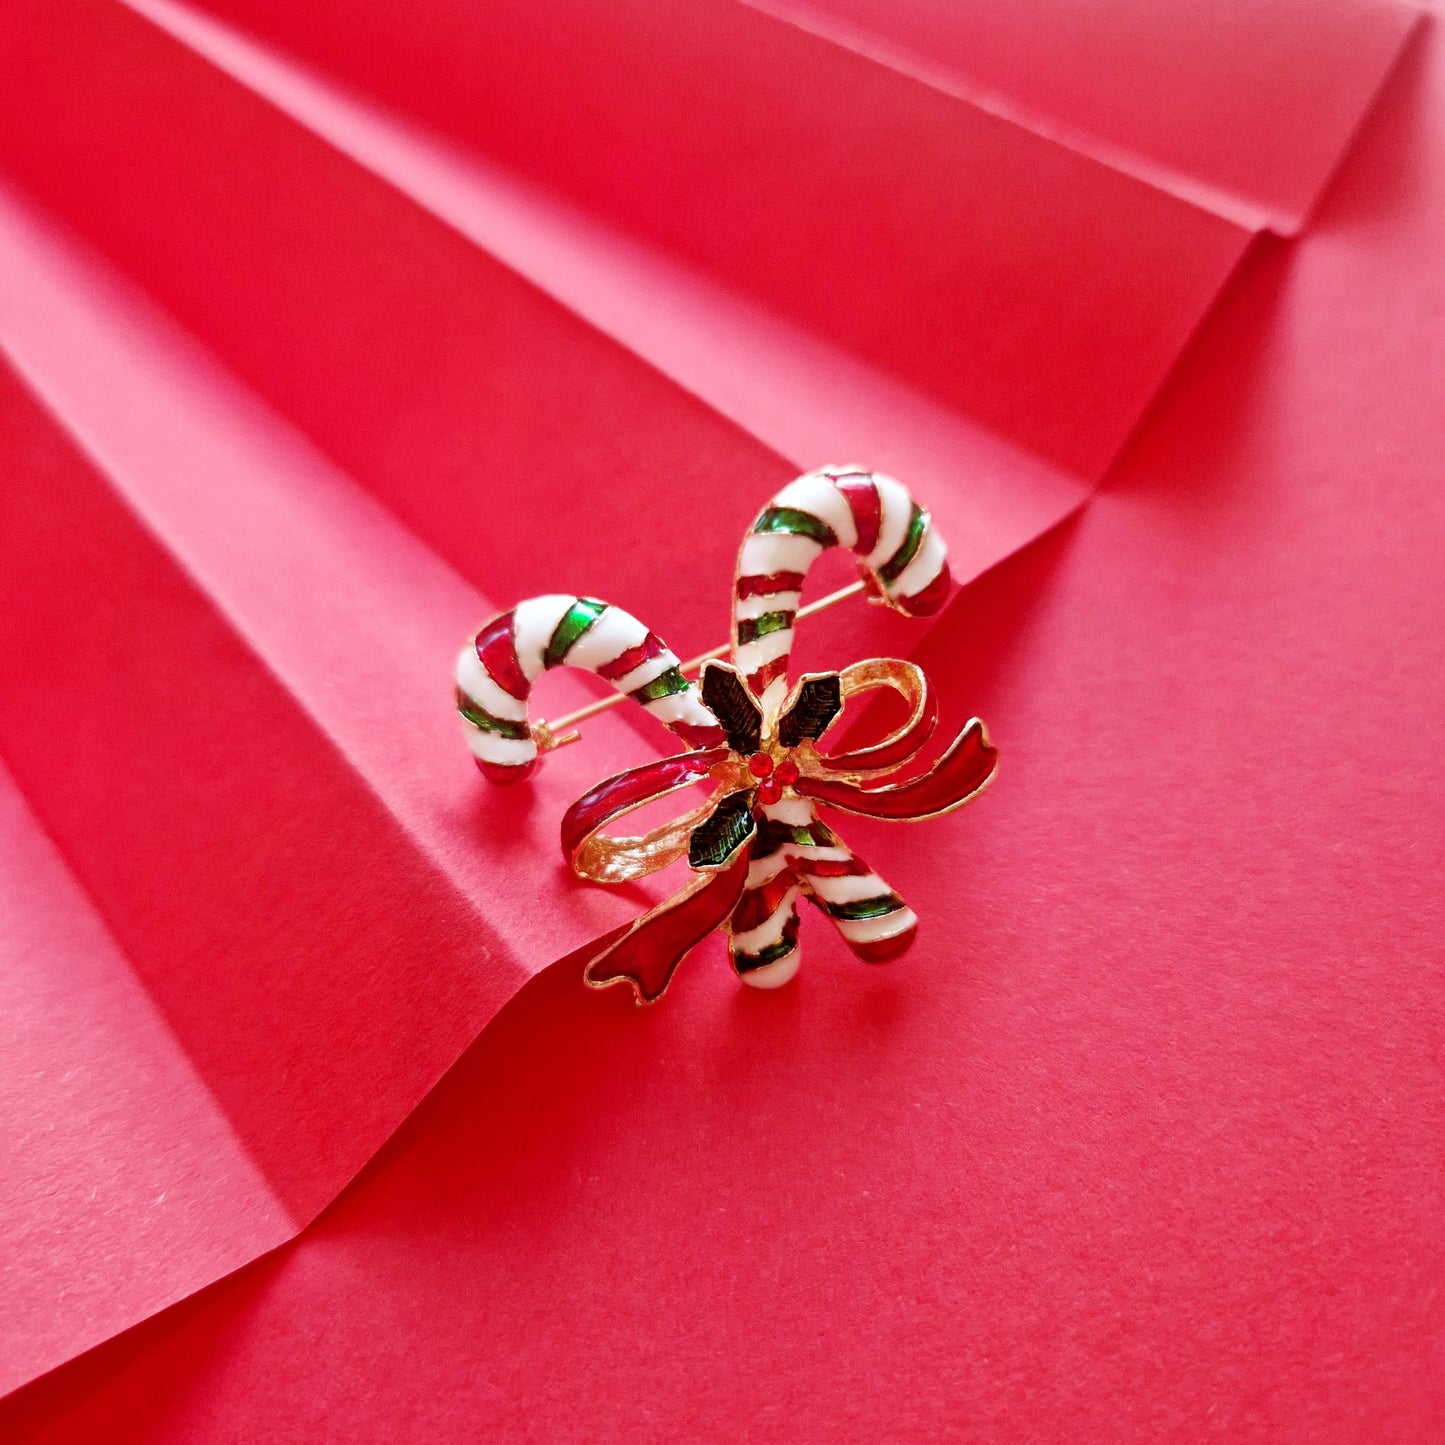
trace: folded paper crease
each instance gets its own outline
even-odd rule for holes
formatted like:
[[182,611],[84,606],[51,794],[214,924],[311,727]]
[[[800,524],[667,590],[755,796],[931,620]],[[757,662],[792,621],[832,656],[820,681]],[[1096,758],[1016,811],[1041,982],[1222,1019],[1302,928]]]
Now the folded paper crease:
[[[956,574],[975,578],[1076,510],[1117,454],[1250,244],[1252,229],[771,19],[704,5],[695,12],[740,56],[740,84],[790,125],[776,66],[799,64],[857,87],[897,129],[867,150],[867,195],[898,198],[889,266],[868,249],[890,233],[846,226],[830,288],[774,287],[822,225],[766,175],[740,172],[768,246],[728,267],[697,228],[669,231],[665,205],[605,208],[568,174],[555,187],[535,156],[495,155],[312,59],[245,36],[246,6],[184,7],[169,0],[17,2],[0,19],[0,325],[0,423],[16,473],[5,494],[0,593],[18,657],[0,699],[7,846],[56,848],[45,931],[28,942],[6,914],[17,979],[39,1000],[77,978],[35,1078],[64,1075],[64,1049],[112,1047],[133,1100],[168,1116],[135,1158],[116,1133],[73,1128],[6,1202],[21,1232],[41,1194],[57,1202],[57,1236],[20,1232],[0,1311],[16,1330],[0,1389],[13,1388],[294,1234],[344,1186],[528,976],[617,926],[632,905],[566,882],[554,856],[557,820],[598,771],[596,756],[556,755],[530,795],[478,802],[448,714],[447,667],[466,631],[508,598],[565,581],[678,622],[684,652],[715,643],[736,526],[716,522],[724,507],[743,513],[800,467],[845,453],[908,476],[949,535]],[[914,645],[883,618],[829,622],[888,654]],[[70,1108],[69,1093],[11,1094],[0,1126]],[[939,235],[973,208],[1000,227],[960,231],[958,254],[942,266]],[[588,735],[622,763],[644,744],[614,721]],[[941,183],[960,156],[977,159],[978,190],[960,200]],[[669,519],[659,568],[655,537],[618,541],[646,513]],[[103,1027],[123,993],[135,1033],[116,1043]],[[890,169],[897,135],[920,141],[906,179]],[[577,523],[570,557],[549,524],[561,505]],[[855,293],[878,274],[886,326]],[[111,1235],[81,1180],[110,1191]],[[83,953],[105,985],[83,990],[71,960]],[[701,155],[690,131],[676,143],[681,176]],[[1368,91],[1383,73],[1378,46],[1355,79]],[[713,203],[729,200],[722,166],[705,176]],[[562,706],[586,692],[558,682]]]

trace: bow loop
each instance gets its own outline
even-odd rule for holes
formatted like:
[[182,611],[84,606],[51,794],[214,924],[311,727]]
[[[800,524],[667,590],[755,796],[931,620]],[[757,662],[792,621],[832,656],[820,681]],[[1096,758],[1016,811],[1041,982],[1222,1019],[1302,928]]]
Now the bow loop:
[[979,794],[993,778],[997,768],[998,755],[980,718],[970,720],[933,766],[920,775],[901,782],[865,788],[848,779],[804,775],[796,785],[802,795],[849,813],[877,818],[914,821],[939,816],[959,808]]
[[827,773],[857,781],[890,773],[914,758],[932,736],[938,720],[937,707],[925,674],[916,664],[898,659],[873,659],[846,667],[837,675],[845,714],[849,701],[884,689],[897,693],[909,710],[904,723],[874,741],[855,746],[842,753],[817,753],[818,766]]
[[[599,783],[569,808],[562,821],[561,837],[564,856],[577,875],[595,882],[616,883],[634,881],[666,867],[688,855],[692,833],[709,818],[721,797],[734,790],[729,781],[741,782],[729,749],[719,747],[668,757],[624,771]],[[617,836],[606,831],[608,825],[628,814],[714,776],[719,779],[712,796],[672,821],[641,835]]]

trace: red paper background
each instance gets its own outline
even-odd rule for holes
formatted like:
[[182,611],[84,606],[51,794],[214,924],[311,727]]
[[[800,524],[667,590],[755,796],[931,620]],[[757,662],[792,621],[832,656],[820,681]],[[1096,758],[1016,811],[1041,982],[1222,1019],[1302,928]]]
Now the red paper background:
[[[0,1432],[56,1438],[577,1437],[1437,1439],[1441,1422],[1440,1096],[1442,559],[1445,85],[1433,30],[1413,47],[1303,241],[1259,243],[1089,510],[965,590],[918,652],[957,715],[982,713],[1003,745],[1004,773],[987,798],[951,823],[845,828],[924,915],[919,945],[897,968],[864,970],[812,918],[798,987],[777,998],[737,991],[716,948],[693,961],[658,1011],[583,993],[568,959],[529,983],[342,1199],[283,1251],[37,1384],[0,1408]],[[5,390],[5,437],[28,448],[8,505],[7,616],[23,619],[26,692],[6,691],[5,757],[124,950],[124,962],[17,807],[13,834],[55,907],[28,910],[45,959],[83,950],[94,999],[31,1012],[38,1075],[87,1043],[97,1090],[115,1078],[145,1120],[167,1088],[269,1141],[267,1177],[304,1178],[309,1214],[525,972],[636,905],[559,891],[555,909],[502,914],[463,842],[496,821],[549,839],[560,799],[598,771],[598,756],[557,759],[535,802],[443,813],[427,799],[466,787],[464,770],[409,764],[427,707],[354,697],[343,654],[419,693],[431,653],[484,602],[327,471],[338,457],[366,495],[404,496],[347,400],[245,361],[267,326],[278,358],[296,333],[227,300],[114,240],[140,221],[96,207],[80,228],[324,449],[283,446],[163,324],[97,280],[79,292],[22,202],[7,207],[7,246],[29,277],[92,303],[65,346],[20,327],[29,369]],[[228,918],[220,867],[185,870],[152,829],[207,787],[206,758],[246,760],[233,810],[263,845],[267,817],[295,830],[246,927],[293,921],[279,958],[358,963],[288,1011],[250,1046],[282,1038],[334,1073],[303,1075],[346,1158],[318,1159],[273,1070],[236,1067],[213,1011],[184,1007],[222,979],[205,946],[175,946],[184,918],[232,960],[265,959]],[[789,470],[781,460],[579,326],[580,381],[635,407],[596,406],[621,458],[659,432],[739,465],[726,495],[762,493]],[[516,297],[515,354],[557,314],[317,150],[314,172],[376,209],[407,256],[453,259],[458,294]],[[147,1242],[143,1156],[103,1247],[166,1272],[193,1242],[257,1217],[248,1194],[185,1164],[203,1217]],[[273,584],[239,519],[258,497],[293,567],[386,597],[373,653]],[[96,750],[68,720],[89,690],[59,623],[135,655]],[[259,167],[284,148],[299,204],[314,177],[284,125],[261,145],[246,97],[196,76]],[[202,726],[224,679],[246,685],[257,732],[224,749]],[[352,878],[321,825],[370,811],[390,843],[355,843],[371,866]],[[76,1183],[101,1153],[79,1107],[85,1075],[47,1108],[69,1123]],[[678,615],[701,634],[726,587],[705,548]],[[124,1017],[129,1074],[107,1074],[88,1019]],[[119,398],[150,407],[137,444],[101,404],[125,368],[140,368]],[[69,129],[79,175],[104,178],[106,126]],[[486,566],[433,516],[413,515],[475,582]],[[95,1339],[169,1297],[143,1287],[89,1329]],[[74,179],[40,199],[78,224],[91,195]],[[217,434],[256,447],[256,474],[226,475]],[[482,365],[480,300],[448,365]],[[132,755],[156,778],[130,805],[112,787]],[[390,306],[396,284],[367,268],[347,295]],[[636,554],[635,577],[661,617],[677,599]],[[485,925],[517,968],[457,949]],[[210,668],[167,678],[156,635]],[[364,909],[419,936],[377,949]],[[189,65],[137,38],[170,85]],[[210,493],[156,461],[172,444]],[[203,1108],[175,1137],[223,1138]],[[268,1245],[265,1222],[244,1228],[236,1259]],[[206,425],[164,431],[180,398]],[[418,436],[464,439],[437,411]],[[328,955],[339,921],[369,938]],[[134,882],[164,864],[172,898]],[[404,356],[390,373],[390,405],[410,384]],[[449,495],[441,485],[404,493],[432,509]],[[203,836],[213,848],[236,829],[225,814]],[[106,98],[102,45],[87,103]],[[197,211],[195,245],[224,242]],[[340,910],[306,917],[307,888]],[[376,1031],[361,1044],[324,1013]],[[37,150],[26,189],[51,185]],[[68,83],[59,62],[29,93]],[[32,153],[16,126],[5,164]]]
[[[1114,0],[1107,6],[1024,0],[1002,5],[959,0],[749,0],[756,5],[995,112],[1016,119],[1153,184],[1246,224],[1290,235],[1301,228],[1375,90],[1365,79],[1369,58],[1389,58],[1414,16],[1391,0],[1264,0],[1236,9],[1212,0]],[[1342,54],[1352,55],[1360,68],[1345,72],[1338,63]]]

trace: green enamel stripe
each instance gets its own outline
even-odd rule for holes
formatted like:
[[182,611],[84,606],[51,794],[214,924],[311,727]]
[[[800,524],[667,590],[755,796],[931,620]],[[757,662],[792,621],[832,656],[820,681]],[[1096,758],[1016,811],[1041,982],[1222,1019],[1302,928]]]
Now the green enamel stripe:
[[607,609],[608,604],[591,599],[578,598],[557,625],[546,648],[543,659],[544,668],[550,669],[562,664],[573,645],[594,626]]
[[841,903],[824,903],[825,911],[832,917],[841,921],[853,921],[879,918],[900,910],[905,907],[903,900],[895,893],[890,892],[876,897]]
[[786,507],[770,507],[761,514],[753,528],[753,533],[787,533],[807,536],[827,549],[837,545],[837,537],[830,527],[818,517],[798,509]]
[[667,669],[652,681],[632,691],[628,696],[645,705],[673,695],[686,692],[691,684],[679,667],[674,666]]
[[928,524],[929,514],[914,502],[907,532],[901,545],[893,555],[878,571],[877,576],[886,585],[896,580],[913,559],[920,547]]
[[740,646],[754,641],[764,636],[791,628],[795,619],[795,611],[776,611],[763,614],[754,618],[739,620],[737,624],[737,641]]
[[[764,817],[760,825],[759,845],[774,845],[767,851],[774,851],[777,844],[790,843],[797,846],[824,847],[839,846],[836,837],[820,822],[816,820],[807,825],[791,825]],[[755,849],[755,856],[766,856],[760,853]]]
[[733,961],[735,970],[740,974],[761,968],[786,956],[795,949],[798,931],[798,921],[795,917],[790,919],[782,935],[777,941],[753,954],[734,954]]
[[498,718],[483,709],[464,693],[457,691],[457,707],[463,718],[479,729],[506,738],[517,740],[526,740],[531,736],[528,726],[522,722]]

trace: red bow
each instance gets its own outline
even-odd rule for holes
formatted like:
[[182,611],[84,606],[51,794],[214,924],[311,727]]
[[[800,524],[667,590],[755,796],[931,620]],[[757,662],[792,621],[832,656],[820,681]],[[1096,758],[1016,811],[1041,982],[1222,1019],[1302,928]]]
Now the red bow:
[[[626,981],[642,1003],[659,999],[686,953],[715,929],[727,926],[735,941],[777,908],[790,887],[825,909],[843,929],[863,905],[827,902],[828,879],[873,875],[815,815],[814,803],[868,817],[915,821],[951,812],[978,794],[994,776],[998,756],[980,719],[971,719],[930,767],[902,780],[893,777],[917,757],[935,730],[938,715],[926,677],[913,663],[875,659],[832,673],[806,675],[794,686],[775,718],[768,718],[738,670],[720,661],[706,664],[700,680],[702,697],[726,730],[728,745],[698,749],[624,771],[595,786],[569,809],[562,824],[562,848],[572,868],[585,878],[612,883],[637,879],[685,858],[696,876],[679,892],[644,915],[588,962],[584,977],[595,988]],[[824,751],[819,743],[843,715],[848,699],[886,688],[898,693],[909,707],[908,721],[881,737],[841,752]],[[606,829],[625,814],[711,779],[711,797],[670,822],[639,836],[616,836]],[[877,941],[849,939],[856,952],[872,961],[897,955],[913,939],[911,926]],[[753,866],[782,851],[784,867]],[[791,951],[796,933],[795,917],[786,949]],[[734,967],[745,967],[735,948]]]

